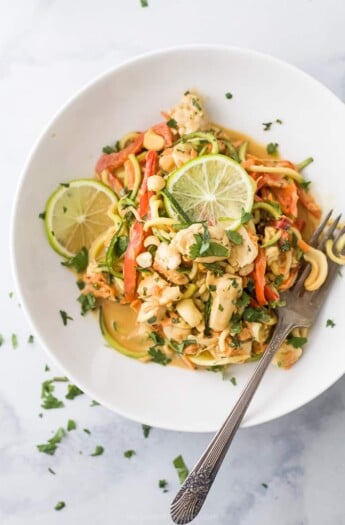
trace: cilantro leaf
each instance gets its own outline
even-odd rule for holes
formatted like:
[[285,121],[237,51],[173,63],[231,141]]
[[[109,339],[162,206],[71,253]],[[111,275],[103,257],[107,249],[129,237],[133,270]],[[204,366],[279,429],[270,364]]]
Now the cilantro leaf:
[[63,266],[74,268],[77,272],[77,273],[81,273],[85,271],[88,265],[88,251],[86,247],[82,247],[76,255],[72,257],[61,263]]
[[66,505],[64,501],[60,501],[55,505],[54,509],[57,511],[59,511],[63,509]]
[[152,427],[148,425],[144,424],[142,424],[142,428],[144,437],[147,438],[148,438]]
[[273,155],[277,154],[278,153],[278,149],[279,145],[278,143],[269,143],[266,148],[267,153]]
[[226,229],[226,234],[230,242],[231,242],[236,245],[241,245],[243,242],[243,238],[241,234],[235,231],[227,230]]
[[309,189],[309,185],[310,185],[312,181],[304,181],[299,183],[301,187],[305,190],[308,190]]
[[95,400],[92,400],[91,405],[90,403],[90,407],[99,406],[100,406],[100,403]]
[[11,339],[13,349],[17,349],[18,345],[18,339],[16,334],[12,334]]
[[45,220],[46,215],[46,211],[39,213],[38,217],[43,220]]
[[173,460],[173,464],[176,470],[181,484],[184,482],[187,477],[189,473],[189,471],[186,465],[182,456],[183,455],[179,455]]
[[0,348],[4,342],[4,339],[2,335],[0,333]]
[[168,491],[167,486],[168,486],[168,482],[164,479],[160,479],[162,480],[159,480],[158,484],[159,488],[160,488],[164,491],[162,492],[166,492]]
[[172,128],[177,128],[178,126],[178,125],[175,119],[171,118],[166,122],[168,124],[166,125]]
[[249,295],[245,292],[243,292],[241,296],[236,302],[236,306],[240,308],[244,308],[248,306],[250,302],[251,299]]
[[262,124],[264,128],[264,132],[265,131],[271,130],[270,129],[273,123],[271,122],[265,122],[267,123],[262,123]]
[[46,444],[43,444],[37,445],[37,448],[40,452],[45,453],[49,455],[54,455],[58,445],[66,434],[64,428],[60,427],[56,432],[48,441]]
[[333,328],[336,324],[332,319],[328,319],[326,322],[326,327],[331,327]]
[[253,219],[253,215],[249,212],[246,212],[242,207],[241,214],[241,218],[240,220],[241,224],[245,224],[251,220]]
[[66,311],[60,310],[59,312],[63,322],[64,327],[65,326],[67,325],[67,321],[69,320],[73,320],[74,319],[65,312]]
[[69,418],[67,425],[67,431],[69,432],[76,429],[76,424],[74,420],[70,419]]
[[243,313],[243,318],[245,321],[252,322],[265,322],[269,321],[270,317],[265,311],[263,308],[258,308],[246,307]]
[[307,343],[307,338],[305,337],[303,337],[289,336],[287,339],[288,344],[292,345],[295,348],[299,348],[303,346],[303,345]]
[[90,455],[90,456],[95,457],[103,454],[104,450],[104,447],[103,447],[99,445],[97,445],[94,452],[91,454]]
[[232,93],[231,92],[227,92],[226,94],[225,92],[225,97],[228,99],[232,99],[233,97]]
[[81,294],[77,299],[79,303],[80,301],[81,307],[81,315],[84,316],[88,311],[95,310],[97,306],[96,298],[94,294],[90,292],[86,294]]
[[29,344],[33,344],[34,342],[34,337],[33,335],[29,335],[27,343],[28,342]]
[[141,6],[142,7],[144,8],[149,6],[148,1],[149,0],[140,0]]
[[237,385],[237,381],[235,377],[233,377],[235,376],[231,377],[230,382],[235,386]]
[[130,449],[128,450],[123,453],[124,457],[129,458],[130,458],[135,455],[136,455],[136,452],[133,450]]
[[148,353],[151,357],[153,362],[155,362],[164,366],[168,365],[171,361],[171,359],[166,356],[161,350],[157,349],[154,347],[150,347],[148,351]]
[[71,384],[69,384],[68,387],[68,391],[66,395],[65,396],[66,399],[72,400],[76,397],[80,395],[83,395],[84,393],[78,386]]

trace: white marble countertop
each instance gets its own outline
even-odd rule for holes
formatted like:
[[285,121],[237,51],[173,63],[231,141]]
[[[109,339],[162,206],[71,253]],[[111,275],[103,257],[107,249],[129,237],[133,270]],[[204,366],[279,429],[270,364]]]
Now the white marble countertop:
[[[345,100],[345,3],[341,0],[263,0],[256,2],[249,0],[149,0],[149,7],[142,8],[139,0],[24,0],[2,0],[0,24],[0,137],[1,151],[0,232],[1,258],[0,307],[1,311],[0,332],[5,340],[0,349],[0,525],[153,524],[170,524],[169,503],[179,484],[171,461],[180,453],[191,467],[209,439],[209,435],[176,433],[153,429],[146,440],[140,426],[101,407],[90,407],[90,399],[85,395],[73,400],[65,409],[45,411],[40,408],[40,390],[42,381],[59,374],[38,344],[28,344],[29,329],[20,307],[14,288],[8,251],[11,207],[20,171],[33,143],[47,121],[67,98],[95,76],[125,59],[145,51],[177,44],[202,42],[243,46],[270,53],[297,65],[323,82],[341,98]],[[344,472],[345,442],[345,381],[344,377],[326,393],[298,411],[271,423],[239,432],[204,508],[195,522],[217,525],[266,525],[272,523],[283,525],[345,525]],[[54,456],[38,453],[35,444],[45,442],[59,426],[65,426],[69,417],[76,420],[78,428],[65,439]],[[106,450],[101,457],[89,457],[97,444]],[[169,491],[165,494],[158,486],[158,479],[167,479]],[[53,509],[57,501],[66,501],[66,507],[59,512]],[[137,455],[127,460],[122,452],[133,448]],[[11,333],[18,335],[18,349],[12,349]],[[84,433],[83,428],[91,429],[91,435]],[[47,362],[51,371],[43,371]]]

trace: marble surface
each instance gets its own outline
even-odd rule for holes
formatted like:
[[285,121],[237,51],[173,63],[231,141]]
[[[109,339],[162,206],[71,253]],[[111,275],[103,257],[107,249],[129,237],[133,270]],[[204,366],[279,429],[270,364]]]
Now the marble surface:
[[[189,467],[193,465],[211,436],[204,434],[184,434],[153,429],[146,440],[140,426],[101,407],[90,407],[91,400],[85,395],[69,402],[64,409],[45,411],[40,408],[40,390],[42,381],[60,373],[38,345],[26,343],[30,332],[14,289],[8,246],[12,203],[20,171],[34,141],[46,123],[63,102],[93,77],[127,58],[146,51],[177,44],[203,42],[243,46],[270,53],[293,63],[321,80],[341,98],[345,100],[345,3],[341,0],[263,0],[259,2],[226,0],[149,0],[149,7],[141,8],[139,0],[58,0],[0,0],[0,141],[1,147],[0,236],[1,256],[0,307],[1,312],[0,331],[5,340],[0,350],[0,525],[153,524],[170,524],[169,503],[179,484],[171,461],[181,453]],[[323,395],[298,411],[271,423],[239,432],[206,504],[195,523],[211,523],[215,525],[264,525],[272,523],[283,525],[345,525],[344,474],[345,440],[345,382],[344,378]],[[65,438],[54,456],[38,453],[36,444],[45,442],[59,426],[65,426],[69,417],[76,420],[78,428]],[[103,456],[89,457],[97,444],[105,448]],[[167,479],[169,491],[165,494],[158,487],[158,479]],[[126,449],[134,449],[137,454],[129,460],[122,456]],[[67,506],[58,513],[53,506],[62,499]],[[18,349],[12,349],[11,333],[18,335]],[[58,394],[65,392],[66,384],[57,385]],[[43,371],[47,362],[51,371]],[[82,431],[90,428],[91,436]]]

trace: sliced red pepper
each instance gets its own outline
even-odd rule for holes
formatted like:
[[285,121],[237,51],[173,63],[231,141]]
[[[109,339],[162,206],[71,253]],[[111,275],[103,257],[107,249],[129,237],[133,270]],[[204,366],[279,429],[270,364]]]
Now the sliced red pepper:
[[110,173],[108,175],[108,179],[110,186],[115,192],[118,196],[119,197],[121,197],[123,193],[124,187],[121,181],[117,177]]
[[264,292],[266,300],[272,302],[274,301],[277,301],[279,298],[280,297],[278,292],[272,287],[268,285],[265,285],[264,288]]
[[264,291],[265,283],[266,259],[265,253],[264,249],[259,249],[259,253],[255,260],[254,266],[254,270],[252,274],[252,277],[254,281],[255,289],[256,299],[260,307],[267,304]]
[[279,202],[281,206],[283,213],[297,217],[298,212],[297,209],[297,205],[298,197],[296,185],[292,182],[284,187],[279,188],[274,187],[272,191]]
[[152,128],[154,132],[163,137],[165,141],[165,146],[167,147],[171,146],[173,142],[171,129],[170,128],[166,123],[167,122],[163,122],[156,125]]
[[136,285],[137,279],[136,262],[136,258],[142,250],[143,247],[144,237],[143,223],[136,221],[133,225],[130,231],[130,240],[124,259],[123,273],[124,279],[124,293],[126,301],[131,302],[136,298]]
[[100,157],[96,165],[96,170],[99,174],[105,169],[113,170],[123,165],[128,158],[129,154],[136,154],[142,149],[144,137],[144,133],[140,133],[136,139],[128,146],[119,152],[115,152],[110,154],[105,154]]

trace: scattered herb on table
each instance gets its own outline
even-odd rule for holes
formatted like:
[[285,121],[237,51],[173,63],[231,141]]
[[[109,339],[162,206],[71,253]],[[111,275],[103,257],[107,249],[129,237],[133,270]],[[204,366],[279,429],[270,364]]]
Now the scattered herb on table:
[[228,99],[232,99],[233,97],[232,93],[231,92],[227,92],[226,94],[225,92],[225,97]]
[[28,343],[31,344],[35,343],[34,342],[34,337],[33,335],[29,335],[28,339]]
[[187,477],[189,473],[189,471],[186,465],[182,456],[183,455],[179,455],[173,460],[173,464],[176,470],[181,484],[184,482]]
[[136,452],[134,450],[128,449],[130,450],[126,450],[123,454],[125,458],[130,458],[135,455],[136,455]]
[[279,145],[278,143],[269,143],[266,148],[267,153],[271,155],[276,155],[278,153],[278,149]]
[[100,403],[95,400],[92,400],[91,405],[90,403],[90,407],[100,406]]
[[76,429],[76,422],[74,420],[70,419],[69,418],[67,425],[67,431],[71,431]]
[[149,7],[148,0],[140,0],[141,7],[146,8],[144,7]]
[[51,370],[50,369],[48,365],[46,363],[44,371],[46,372]]
[[0,347],[3,345],[4,341],[4,339],[2,335],[0,333]]
[[50,467],[49,466],[48,470],[52,475],[56,475],[56,472]]
[[66,399],[72,400],[76,397],[80,395],[84,394],[84,393],[77,385],[69,384],[67,388],[68,388],[68,391],[66,395],[65,396]]
[[99,456],[103,454],[104,450],[104,447],[103,447],[99,445],[97,445],[94,452],[90,455],[93,457]]
[[265,122],[267,123],[262,123],[262,124],[264,128],[264,132],[265,131],[271,130],[270,129],[273,123],[271,122]]
[[266,490],[268,487],[269,486],[265,483],[261,483],[262,487],[264,487]]
[[63,509],[66,505],[64,501],[60,501],[55,505],[54,509],[57,511],[59,511]]
[[10,299],[13,298],[13,294],[14,296],[13,292],[9,292],[8,295]]
[[332,319],[328,319],[326,323],[326,327],[331,327],[333,328],[336,324]]
[[66,434],[64,428],[60,427],[52,437],[53,438],[50,438],[46,444],[41,444],[37,445],[37,448],[40,452],[45,453],[49,455],[54,455],[58,445]]
[[230,381],[235,387],[237,385],[237,381],[235,377],[231,377]]
[[148,438],[152,427],[148,425],[144,424],[142,424],[142,428],[143,434],[145,438]]
[[66,311],[60,310],[59,312],[63,322],[64,327],[65,326],[67,325],[67,321],[69,320],[73,320],[74,319],[65,312]]
[[44,212],[39,213],[38,217],[43,220],[45,220],[46,214],[45,210]]
[[12,334],[11,338],[12,344],[13,349],[17,349],[18,345],[18,339],[16,334]]
[[91,435],[91,431],[89,429],[85,428],[83,430],[86,434]]
[[168,490],[167,485],[168,487],[168,483],[167,480],[163,479],[159,480],[158,484],[159,488],[161,488],[165,494]]

